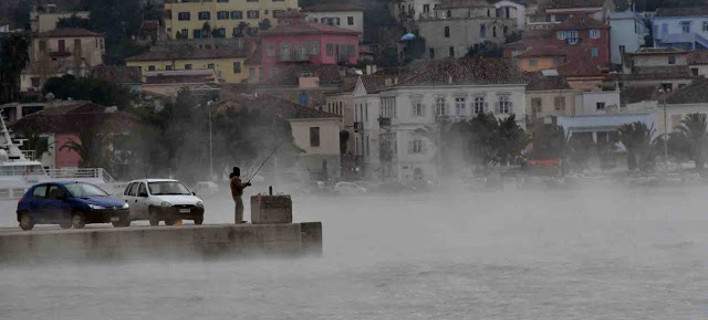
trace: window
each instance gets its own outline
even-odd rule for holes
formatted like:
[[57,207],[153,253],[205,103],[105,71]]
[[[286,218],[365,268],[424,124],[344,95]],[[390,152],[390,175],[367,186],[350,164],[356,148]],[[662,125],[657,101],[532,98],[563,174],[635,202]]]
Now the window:
[[668,57],[668,64],[672,65],[676,64],[676,56],[672,55],[671,55],[669,56]]
[[247,13],[247,18],[252,19],[258,19],[259,17],[259,11],[257,10],[248,10]]
[[578,31],[568,31],[567,33],[566,31],[567,41],[568,43],[572,45],[574,45],[578,43],[579,41],[579,36]]
[[512,113],[513,109],[512,103],[510,99],[510,96],[506,95],[500,95],[499,98],[497,109],[497,113],[504,114],[508,114]]
[[443,116],[447,115],[446,108],[446,101],[445,97],[439,96],[435,98],[435,115],[438,116]]
[[449,57],[455,57],[455,48],[453,47],[449,47]]
[[192,64],[185,64],[184,69],[187,70],[192,70]]
[[319,147],[320,145],[320,127],[310,127],[310,146],[313,147]]
[[347,19],[347,24],[351,26],[354,25],[354,17],[350,16],[348,16]]
[[237,61],[235,62],[233,62],[233,72],[237,74],[242,72],[241,63],[242,62]]
[[412,116],[415,117],[423,117],[424,115],[424,106],[419,100],[418,102],[414,102],[412,106]]
[[230,14],[230,19],[235,20],[239,20],[243,18],[242,15],[242,11],[231,11]]
[[444,36],[445,38],[449,38],[450,36],[450,28],[449,26],[445,26],[444,29]]
[[600,30],[595,29],[591,29],[589,32],[589,37],[592,39],[599,39],[601,35]]
[[217,14],[217,19],[220,20],[228,20],[229,18],[229,12],[227,11],[218,11]]
[[542,99],[538,97],[536,97],[531,99],[532,112],[533,114],[537,114],[542,112]]
[[198,13],[198,19],[201,20],[210,20],[210,12],[208,11],[202,11]]
[[410,141],[409,142],[408,154],[419,154],[423,153],[423,141],[420,139],[415,139]]
[[191,16],[190,12],[179,12],[178,15],[178,20],[183,21],[187,21],[191,20]]
[[37,186],[33,191],[33,197],[36,198],[45,198],[46,196],[47,186],[45,185],[40,185],[42,186]]
[[455,98],[455,104],[456,114],[457,116],[461,116],[465,115],[466,111],[466,102],[464,97],[459,97]]
[[682,21],[681,23],[680,21],[681,28],[683,33],[690,33],[691,31],[691,22],[689,21]]
[[600,111],[605,109],[605,102],[597,102],[596,105],[596,110]]
[[554,106],[556,111],[565,111],[565,101],[566,101],[564,96],[558,96],[554,98]]
[[482,96],[478,96],[474,98],[474,113],[476,114],[480,114],[485,112],[485,98]]
[[599,56],[599,52],[598,48],[591,48],[591,55],[593,58],[597,58]]

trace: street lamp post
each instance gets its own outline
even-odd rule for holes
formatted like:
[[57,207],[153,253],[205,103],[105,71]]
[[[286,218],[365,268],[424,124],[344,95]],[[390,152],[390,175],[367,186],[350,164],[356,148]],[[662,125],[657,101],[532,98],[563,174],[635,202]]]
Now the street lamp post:
[[214,102],[211,100],[207,102],[208,116],[209,138],[209,174],[210,181],[213,181],[214,177],[213,158],[213,134],[212,117],[212,113],[211,106]]

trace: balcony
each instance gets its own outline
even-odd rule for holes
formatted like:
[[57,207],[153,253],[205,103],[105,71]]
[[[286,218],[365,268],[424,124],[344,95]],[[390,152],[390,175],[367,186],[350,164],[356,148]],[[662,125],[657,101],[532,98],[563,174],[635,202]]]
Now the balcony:
[[379,127],[382,128],[390,128],[391,126],[391,118],[389,117],[379,117],[378,119]]

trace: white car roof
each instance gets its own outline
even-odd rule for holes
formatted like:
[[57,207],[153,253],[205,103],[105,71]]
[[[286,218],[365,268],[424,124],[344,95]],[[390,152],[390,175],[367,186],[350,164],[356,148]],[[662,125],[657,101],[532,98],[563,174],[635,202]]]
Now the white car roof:
[[154,179],[143,179],[133,180],[128,183],[141,182],[149,182],[147,183],[154,182],[179,182],[178,180],[170,179],[156,179],[152,178]]

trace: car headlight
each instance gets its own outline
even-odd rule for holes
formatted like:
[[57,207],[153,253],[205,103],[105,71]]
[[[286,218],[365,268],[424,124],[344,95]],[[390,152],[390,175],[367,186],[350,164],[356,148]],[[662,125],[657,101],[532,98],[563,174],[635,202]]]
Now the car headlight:
[[202,201],[198,201],[196,204],[196,206],[200,208],[204,208],[204,205]]
[[122,207],[122,209],[129,209],[129,204],[128,203],[124,203]]
[[164,201],[162,203],[161,201],[161,206],[164,207],[171,207],[172,205],[171,203]]
[[89,208],[93,210],[103,210],[107,208],[104,207],[99,205],[89,204],[88,203]]

